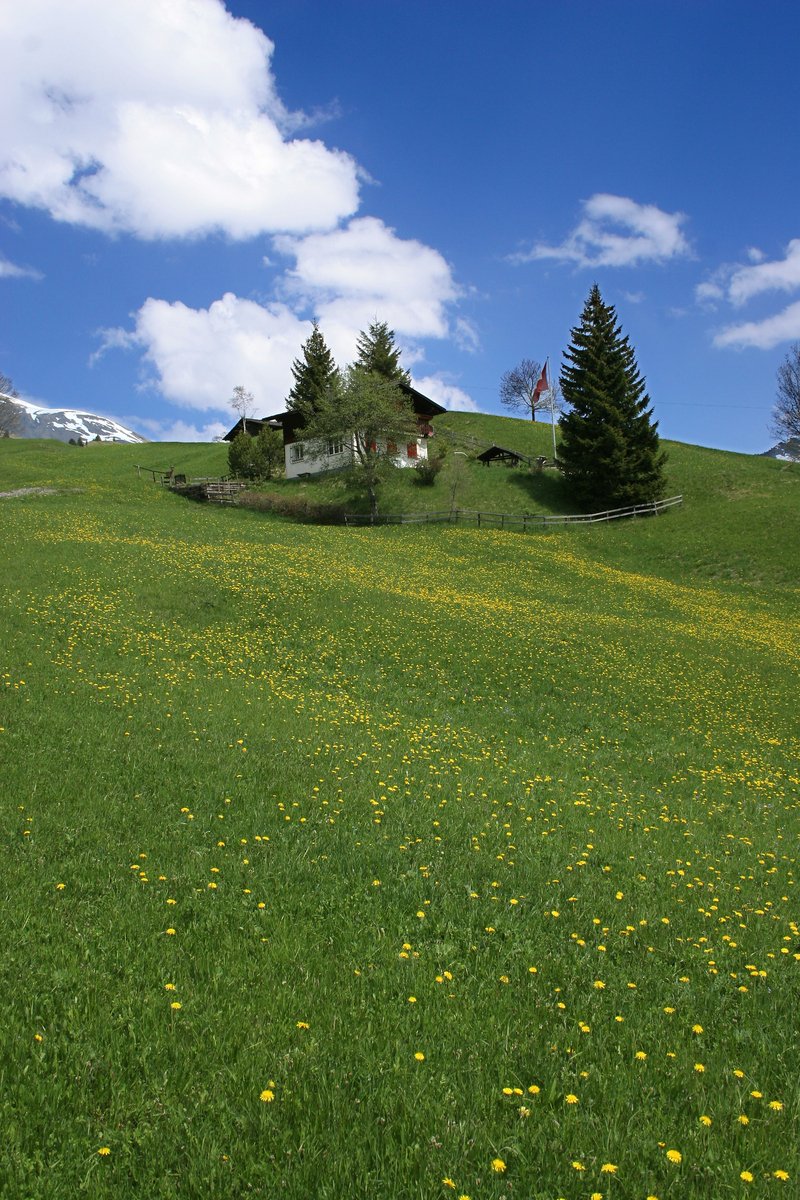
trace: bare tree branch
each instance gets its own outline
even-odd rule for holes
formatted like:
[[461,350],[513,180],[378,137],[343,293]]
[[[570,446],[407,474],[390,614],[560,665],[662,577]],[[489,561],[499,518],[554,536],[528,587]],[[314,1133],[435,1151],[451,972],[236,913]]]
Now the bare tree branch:
[[800,343],[795,343],[790,349],[784,361],[779,368],[777,374],[777,399],[772,416],[772,432],[781,439],[800,438]]
[[535,421],[539,398],[536,393],[536,385],[541,375],[542,365],[538,361],[525,358],[513,369],[503,374],[500,385],[500,398],[503,405],[513,411],[523,412]]

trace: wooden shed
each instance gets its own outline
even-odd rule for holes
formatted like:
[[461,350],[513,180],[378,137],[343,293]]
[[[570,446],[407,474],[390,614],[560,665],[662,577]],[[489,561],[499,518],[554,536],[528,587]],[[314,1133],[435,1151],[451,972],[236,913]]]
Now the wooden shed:
[[521,464],[532,465],[532,459],[528,456],[507,448],[494,445],[477,456],[477,460],[488,466],[496,462],[504,463],[511,466],[517,466]]

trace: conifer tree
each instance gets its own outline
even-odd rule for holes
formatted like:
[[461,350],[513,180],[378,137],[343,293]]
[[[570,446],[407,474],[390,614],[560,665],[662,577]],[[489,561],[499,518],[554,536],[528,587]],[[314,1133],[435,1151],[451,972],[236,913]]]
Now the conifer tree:
[[318,411],[329,391],[339,384],[339,371],[317,322],[314,322],[312,333],[302,347],[302,358],[295,360],[292,366],[294,382],[286,402],[288,411],[299,411],[309,418]]
[[663,495],[665,454],[660,449],[657,428],[632,347],[618,324],[614,307],[604,304],[598,287],[594,284],[584,307],[580,324],[573,330],[561,374],[562,393],[570,411],[561,419],[562,439],[558,451],[565,475],[577,502],[587,508],[601,509],[647,503]]
[[361,330],[357,339],[357,358],[354,365],[359,370],[379,375],[395,383],[410,385],[410,376],[400,365],[400,351],[394,341],[394,331],[389,329],[387,323],[375,321],[371,324],[366,332]]

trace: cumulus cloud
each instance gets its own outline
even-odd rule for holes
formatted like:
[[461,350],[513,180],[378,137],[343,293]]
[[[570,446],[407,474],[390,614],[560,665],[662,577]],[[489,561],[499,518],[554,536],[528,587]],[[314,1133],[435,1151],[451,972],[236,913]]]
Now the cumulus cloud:
[[449,410],[454,411],[462,411],[479,412],[478,406],[468,394],[439,375],[435,374],[413,379],[413,384],[419,391]]
[[690,247],[681,228],[686,219],[685,214],[665,212],[654,205],[640,204],[629,198],[599,192],[584,202],[582,219],[559,245],[537,243],[531,250],[511,256],[511,261],[518,263],[544,259],[552,259],[581,266],[635,266],[645,262],[661,262],[690,254]]
[[162,421],[137,417],[131,419],[131,426],[148,435],[152,440],[174,442],[209,442],[222,438],[232,424],[212,421],[200,426],[180,419],[170,421]]
[[0,254],[0,278],[28,278],[38,280],[43,278],[42,273],[34,268],[21,266],[12,262]]
[[736,267],[731,273],[727,287],[727,298],[735,305],[741,305],[755,296],[770,291],[794,291],[800,288],[800,239],[794,239],[789,242],[784,258],[772,261],[764,260],[755,262],[754,265]]
[[[695,296],[699,304],[715,306],[726,301],[736,307],[741,307],[754,298],[770,292],[795,292],[800,290],[800,239],[792,239],[788,244],[784,257],[769,261],[761,251],[751,247],[746,251],[750,264],[723,264],[695,289]],[[769,349],[782,342],[800,339],[800,303],[795,302],[779,312],[761,319],[731,324],[718,331],[713,338],[713,344],[719,348],[736,347],[750,347]]]
[[[449,337],[448,307],[459,294],[449,266],[437,251],[419,242],[402,238],[376,218],[364,217],[339,230],[297,238],[284,235],[275,239],[278,252],[295,260],[281,280],[282,299],[263,305],[228,293],[205,309],[194,309],[182,303],[149,298],[135,314],[133,328],[101,329],[99,347],[90,360],[93,364],[110,349],[139,349],[152,370],[151,381],[168,400],[196,410],[225,410],[234,386],[241,384],[254,393],[258,411],[280,411],[292,384],[291,366],[313,328],[305,313],[319,320],[328,345],[341,366],[355,359],[357,335],[377,319],[387,322],[396,333],[406,368],[425,358],[418,339]],[[432,395],[448,407],[475,408],[470,398],[459,389],[431,376]]]
[[300,318],[282,303],[264,306],[228,293],[205,309],[194,309],[184,304],[149,298],[135,315],[133,331],[115,329],[102,332],[107,347],[134,347],[143,351],[158,390],[167,399],[182,407],[206,411],[226,411],[235,386],[242,385],[254,395],[256,415],[281,411],[292,382],[291,365],[311,331],[311,323]]
[[0,196],[46,211],[56,220],[112,232],[125,231],[143,238],[199,236],[218,231],[238,240],[273,231],[303,232],[330,228],[357,210],[359,170],[352,158],[317,141],[291,137],[302,121],[280,104],[270,66],[273,43],[251,23],[227,13],[221,0],[177,0],[144,4],[139,0],[29,0],[0,7],[0,41],[3,47],[3,104],[0,108]]
[[719,348],[735,347],[740,348],[752,347],[762,349],[770,349],[783,342],[800,340],[800,302],[795,302],[780,312],[762,320],[730,325],[716,334],[712,343]]
[[295,260],[284,279],[285,292],[296,303],[310,307],[319,319],[328,342],[338,360],[345,362],[354,358],[357,333],[377,319],[386,321],[403,343],[409,339],[446,337],[449,332],[447,306],[460,295],[449,265],[438,251],[413,239],[403,239],[376,217],[364,217],[352,220],[346,227],[325,233],[316,233],[302,238],[283,236],[274,239],[276,251]]

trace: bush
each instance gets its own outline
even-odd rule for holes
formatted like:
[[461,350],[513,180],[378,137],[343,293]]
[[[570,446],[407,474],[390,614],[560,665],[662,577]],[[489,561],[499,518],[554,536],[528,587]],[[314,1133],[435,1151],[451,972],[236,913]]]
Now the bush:
[[258,511],[269,512],[297,520],[320,524],[344,524],[345,509],[338,505],[317,503],[300,496],[286,496],[278,494],[257,493],[244,491],[239,498],[239,506]]
[[419,486],[432,486],[444,465],[446,454],[446,448],[443,444],[434,456],[429,455],[426,459],[420,460],[415,469],[414,480]]

